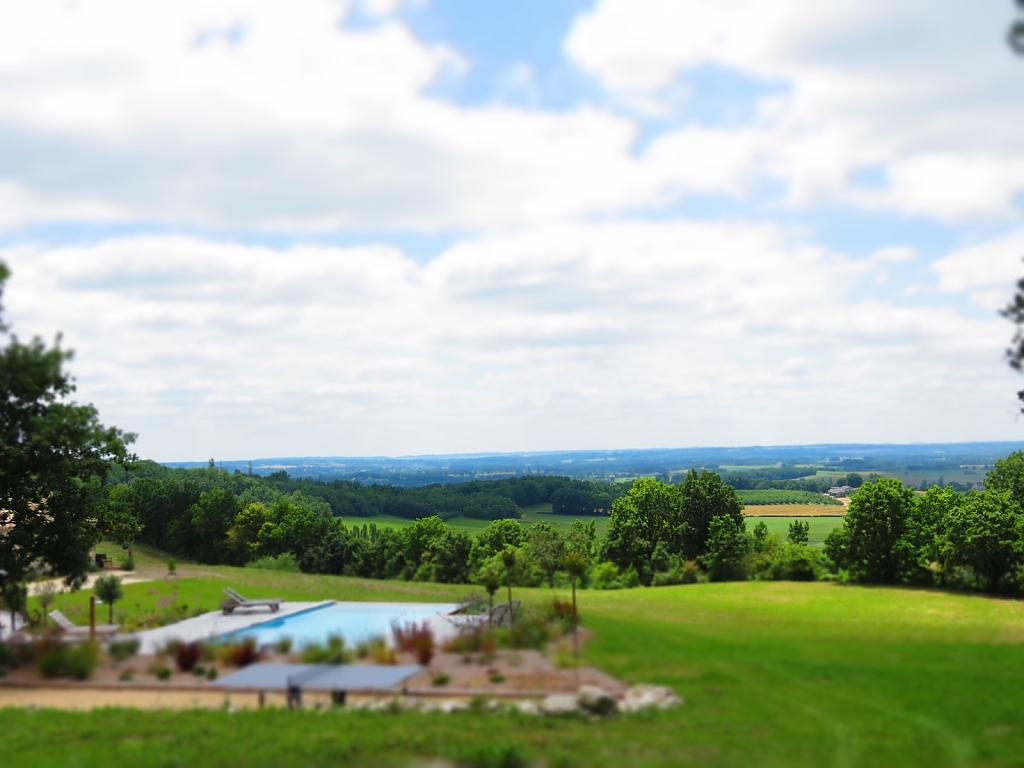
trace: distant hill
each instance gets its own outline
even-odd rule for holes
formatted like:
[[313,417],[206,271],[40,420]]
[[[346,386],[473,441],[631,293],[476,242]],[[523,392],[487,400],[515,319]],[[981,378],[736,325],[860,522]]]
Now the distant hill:
[[[694,467],[730,472],[777,467],[805,467],[812,476],[816,472],[875,472],[902,477],[916,483],[921,480],[984,478],[987,468],[1013,451],[1024,450],[1024,441],[928,444],[835,444],[618,450],[603,450],[362,457],[276,457],[216,461],[217,467],[265,476],[281,470],[296,478],[335,479],[408,486],[541,474],[614,482],[650,475],[673,478]],[[170,467],[199,467],[208,464],[204,462],[166,462]]]

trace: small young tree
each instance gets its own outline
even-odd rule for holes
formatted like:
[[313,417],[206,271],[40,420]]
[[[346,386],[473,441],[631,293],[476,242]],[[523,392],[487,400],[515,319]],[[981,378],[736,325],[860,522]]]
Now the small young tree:
[[804,545],[808,544],[809,538],[809,524],[807,521],[795,520],[789,524],[788,535],[788,541],[793,544],[799,544]]
[[518,556],[516,548],[510,545],[506,545],[499,555],[505,571],[505,579],[508,592],[509,620],[511,624],[513,621],[512,585],[515,575]]
[[55,584],[51,579],[41,584],[36,593],[38,599],[42,610],[42,626],[47,627],[49,610],[50,606],[54,603],[57,592],[57,588]]
[[501,574],[496,564],[489,561],[479,571],[477,577],[479,582],[487,592],[489,600],[488,622],[490,625],[493,612],[494,600],[494,596],[501,585]]
[[114,604],[123,597],[124,593],[121,578],[114,575],[106,575],[98,578],[95,583],[94,588],[97,597],[108,605],[109,614],[108,623],[113,623],[113,614]]
[[571,580],[572,590],[572,619],[574,659],[578,667],[578,632],[577,583],[586,573],[590,565],[589,559],[577,551],[571,550],[565,553],[563,560],[563,567]]

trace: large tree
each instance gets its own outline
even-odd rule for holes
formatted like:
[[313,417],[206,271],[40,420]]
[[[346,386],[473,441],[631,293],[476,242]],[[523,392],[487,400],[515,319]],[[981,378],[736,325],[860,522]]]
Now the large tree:
[[[87,569],[89,550],[98,538],[97,509],[104,479],[112,462],[126,462],[131,458],[126,447],[135,437],[100,422],[95,407],[71,401],[75,381],[65,368],[73,353],[61,346],[59,338],[50,346],[38,337],[24,343],[7,331],[0,305],[0,332],[6,343],[0,351],[0,565],[0,579],[18,583],[37,570],[64,577],[70,583],[81,582]],[[0,299],[10,271],[0,262]]]
[[908,572],[917,570],[917,553],[914,543],[908,534],[912,532],[916,501],[914,491],[896,479],[883,478],[865,484],[853,496],[842,526],[831,533],[826,541],[826,552],[838,566],[847,569],[854,580],[872,583],[896,583],[907,580]]
[[944,534],[942,547],[950,565],[969,566],[984,582],[987,590],[994,593],[1008,591],[1014,587],[1018,571],[1024,562],[1024,547],[1022,543],[1022,515],[1020,505],[1006,489],[970,493],[963,502],[949,512],[944,523]]
[[604,543],[603,556],[624,571],[634,569],[644,583],[650,583],[653,576],[652,566],[655,550],[659,548],[668,554],[682,553],[686,526],[678,487],[669,485],[655,478],[643,478],[636,481],[628,493],[614,502]]
[[742,529],[744,525],[743,507],[732,487],[717,473],[709,471],[696,472],[691,470],[679,488],[679,492],[685,524],[683,535],[683,555],[688,559],[695,559],[707,551],[712,520],[716,517],[727,517]]

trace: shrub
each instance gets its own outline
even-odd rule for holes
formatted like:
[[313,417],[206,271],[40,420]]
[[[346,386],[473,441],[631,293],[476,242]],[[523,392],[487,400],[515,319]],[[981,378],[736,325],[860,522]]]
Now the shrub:
[[41,673],[45,678],[68,677],[80,680],[85,680],[91,677],[99,661],[100,651],[98,644],[91,642],[72,645],[56,642],[46,644],[43,648],[39,649],[38,661]]
[[138,653],[140,646],[140,641],[134,637],[129,639],[115,641],[109,644],[107,648],[107,652],[111,658],[118,662],[122,662],[132,657]]
[[435,686],[444,686],[448,684],[451,680],[450,676],[446,673],[440,673],[442,674],[435,675],[431,683]]
[[242,641],[226,643],[220,646],[217,653],[218,659],[227,666],[244,667],[259,661],[261,655],[254,638],[246,638]]
[[176,575],[176,560],[173,558],[169,558],[167,562],[167,571],[169,575]]
[[192,674],[197,677],[205,677],[207,670],[203,665],[197,665],[192,668]]
[[532,611],[524,612],[512,627],[498,631],[497,636],[499,644],[506,647],[517,649],[542,649],[551,638],[551,631],[544,615]]
[[490,682],[494,684],[499,684],[505,682],[507,678],[503,674],[496,672],[490,675]]
[[293,641],[291,637],[285,636],[279,639],[274,645],[274,648],[277,653],[283,655],[289,654],[292,650],[293,646]]
[[346,646],[344,638],[339,635],[329,635],[325,644],[310,644],[303,649],[302,662],[309,664],[344,664],[351,661],[352,655],[350,651]]
[[574,618],[573,603],[566,601],[562,601],[555,599],[546,608],[543,614],[543,620],[557,629],[557,634],[567,634],[573,631],[574,625]]
[[265,556],[252,561],[246,567],[267,570],[285,572],[300,572],[299,563],[293,554],[289,553],[285,553],[275,556]]
[[620,589],[622,585],[619,568],[616,564],[609,561],[604,561],[595,566],[591,574],[591,583],[594,588],[599,589]]
[[127,556],[121,561],[120,566],[121,570],[128,571],[135,571],[135,564],[134,560],[132,556]]
[[172,670],[166,666],[162,666],[157,669],[156,674],[157,678],[162,681],[168,680],[172,674]]
[[199,642],[181,643],[176,649],[174,655],[175,663],[179,671],[186,672],[191,670],[196,666],[203,656],[203,644]]
[[128,682],[134,680],[134,671],[127,669],[120,674],[118,679],[122,682]]
[[382,664],[395,664],[397,660],[395,652],[393,648],[389,646],[385,638],[381,637],[374,637],[367,641],[359,644],[356,648],[356,656],[361,659],[370,659],[373,663]]
[[207,670],[206,675],[206,679],[212,681],[217,679],[219,673],[217,669],[212,667]]
[[481,652],[492,653],[497,649],[498,643],[494,631],[485,625],[478,625],[462,631],[445,642],[443,647],[445,651],[464,654]]
[[414,623],[403,626],[392,624],[392,632],[396,646],[400,651],[413,653],[420,665],[429,665],[434,653],[435,643],[433,632],[425,621],[421,626]]

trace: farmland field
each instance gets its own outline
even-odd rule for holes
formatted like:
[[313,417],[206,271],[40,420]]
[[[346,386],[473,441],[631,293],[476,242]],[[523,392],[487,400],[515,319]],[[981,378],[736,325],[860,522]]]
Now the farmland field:
[[[461,765],[523,765],[528,761],[550,766],[699,765],[722,766],[993,766],[1018,764],[1024,751],[1024,602],[922,590],[856,587],[825,583],[745,582],[579,593],[584,624],[595,633],[584,649],[585,660],[628,681],[672,685],[687,699],[684,708],[595,722],[572,718],[554,721],[522,716],[470,713],[447,715],[296,711],[62,712],[7,709],[0,712],[5,766],[174,766],[407,765],[439,758]],[[272,593],[291,598],[406,599],[446,600],[471,588],[210,567],[177,583],[193,604],[212,608],[228,583],[256,596]],[[565,590],[517,589],[516,596],[531,603],[566,596]],[[128,585],[125,603],[160,600],[162,591]]]
[[845,514],[845,506],[839,505],[788,504],[768,504],[766,505],[752,505],[744,508],[744,515],[760,517],[775,516],[840,517]]
[[793,504],[833,505],[841,505],[839,501],[820,493],[798,490],[736,490],[737,496],[744,505]]

